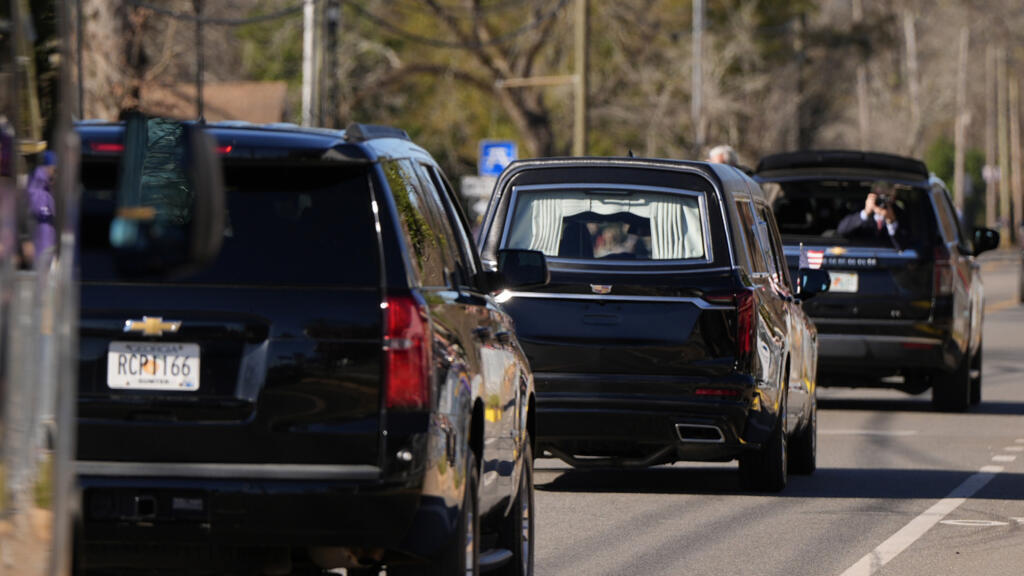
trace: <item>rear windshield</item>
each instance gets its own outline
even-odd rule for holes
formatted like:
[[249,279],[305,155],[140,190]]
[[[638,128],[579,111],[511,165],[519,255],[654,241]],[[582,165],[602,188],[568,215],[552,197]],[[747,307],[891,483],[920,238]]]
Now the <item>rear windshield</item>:
[[[224,167],[227,198],[227,212],[222,249],[214,263],[190,276],[174,280],[195,283],[228,284],[348,285],[379,286],[378,252],[367,170],[362,167],[323,165],[305,165],[299,166],[236,164],[226,162]],[[114,189],[117,179],[117,164],[86,161],[81,168],[83,185],[80,258],[80,276],[83,281],[132,281],[119,273],[109,244],[110,226],[115,207]]]
[[[802,242],[858,246],[908,248],[918,249],[927,245],[935,235],[934,218],[927,190],[886,181],[872,180],[868,181],[806,181],[763,184],[771,203],[784,242],[790,244]],[[867,197],[872,194],[878,210],[867,211]]]
[[568,259],[657,261],[706,259],[708,254],[704,226],[703,192],[684,192],[674,193],[645,190],[595,189],[570,188],[558,189],[531,189],[524,187],[516,190],[505,244],[508,248],[538,250],[548,256]]

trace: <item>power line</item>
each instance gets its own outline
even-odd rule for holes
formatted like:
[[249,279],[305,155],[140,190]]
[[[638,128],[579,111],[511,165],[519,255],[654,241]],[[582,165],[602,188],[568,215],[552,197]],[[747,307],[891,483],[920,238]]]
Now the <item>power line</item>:
[[560,0],[560,2],[547,12],[539,16],[533,21],[515,30],[498,36],[486,42],[450,42],[427,37],[412,33],[377,16],[356,2],[348,2],[358,14],[372,23],[390,32],[407,40],[431,46],[445,48],[464,49],[468,50],[491,46],[504,44],[527,32],[538,28],[555,16],[568,4],[569,0]]

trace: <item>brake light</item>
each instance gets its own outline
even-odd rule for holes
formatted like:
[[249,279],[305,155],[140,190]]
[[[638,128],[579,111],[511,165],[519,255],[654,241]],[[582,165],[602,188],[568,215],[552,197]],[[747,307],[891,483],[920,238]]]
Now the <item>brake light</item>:
[[103,153],[122,153],[124,150],[124,143],[108,142],[90,142],[89,147],[92,152]]
[[755,296],[754,291],[745,289],[734,293],[718,295],[706,295],[703,299],[714,304],[722,304],[735,305],[737,314],[736,331],[737,358],[745,358],[753,352],[754,340],[755,308]]
[[937,247],[934,252],[934,269],[933,292],[935,296],[947,296],[953,294],[953,270],[949,258],[948,251],[943,247]]
[[226,145],[222,146],[217,146],[216,150],[218,154],[225,155],[229,154],[233,149],[233,145]]
[[430,399],[429,378],[428,378],[430,331],[425,312],[420,304],[410,295],[388,296],[383,306],[387,331],[384,338],[385,366],[386,374],[384,382],[387,408],[394,408],[415,410],[427,408]]
[[725,397],[738,397],[741,391],[733,389],[711,388],[697,388],[694,393],[698,396]]

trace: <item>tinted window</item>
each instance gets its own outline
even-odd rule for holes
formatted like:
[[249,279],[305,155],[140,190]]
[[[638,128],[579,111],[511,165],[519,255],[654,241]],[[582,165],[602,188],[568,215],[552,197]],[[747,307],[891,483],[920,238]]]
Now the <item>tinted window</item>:
[[459,264],[462,268],[462,275],[461,279],[464,285],[470,286],[478,271],[477,262],[477,251],[475,243],[470,236],[464,216],[453,195],[451,189],[439,170],[431,166],[423,166],[424,170],[440,195],[449,222],[454,232],[456,241],[459,245],[459,254],[460,260]]
[[447,253],[450,248],[449,239],[440,216],[437,212],[437,199],[425,188],[416,175],[414,165],[406,160],[381,162],[398,211],[401,226],[421,286],[447,286],[446,272],[454,266]]
[[752,273],[767,273],[767,266],[758,239],[759,231],[754,216],[750,202],[744,201],[736,201],[736,208],[740,218],[745,244],[752,263]]
[[[272,166],[226,162],[224,167],[227,196],[227,213],[222,250],[214,263],[192,275],[178,280],[185,282],[231,284],[364,285],[380,285],[378,250],[367,170],[360,168],[322,165]],[[86,163],[82,167],[83,195],[80,263],[82,279],[88,281],[129,281],[119,274],[109,245],[109,227],[115,209],[113,189],[116,183],[117,165],[113,163]]]
[[773,269],[774,267],[775,280],[788,290],[791,286],[784,252],[779,234],[775,224],[775,220],[772,214],[768,208],[763,206],[758,208],[759,214],[762,220],[766,233],[767,246]]
[[937,188],[933,192],[935,199],[936,210],[938,214],[939,223],[943,236],[947,241],[952,242],[959,243],[959,232],[957,219],[950,204],[946,201],[944,190]]
[[821,180],[765,184],[764,188],[769,196],[782,238],[787,243],[814,242],[844,245],[891,246],[889,239],[854,235],[844,236],[839,233],[840,223],[846,216],[856,217],[865,207],[865,199],[875,186],[882,185],[886,190],[887,200],[893,205],[900,232],[900,239],[905,247],[920,247],[928,243],[934,231],[934,218],[927,190],[898,184],[879,181],[829,181]]
[[565,189],[517,190],[506,244],[508,248],[538,250],[550,257],[594,260],[674,260],[703,259],[707,257],[703,225],[704,217],[700,193],[677,194],[640,190],[565,188]]

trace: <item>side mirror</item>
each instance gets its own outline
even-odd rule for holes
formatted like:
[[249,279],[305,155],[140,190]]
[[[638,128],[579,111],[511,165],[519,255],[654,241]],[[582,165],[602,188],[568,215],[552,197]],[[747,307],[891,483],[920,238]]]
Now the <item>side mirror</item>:
[[500,288],[507,289],[528,289],[542,287],[550,282],[550,275],[544,254],[540,251],[505,249],[498,252],[498,269]]
[[117,208],[109,230],[110,245],[119,271],[132,276],[155,277],[171,277],[185,274],[214,260],[220,251],[225,225],[225,196],[221,166],[213,140],[199,125],[133,114],[127,118],[124,131],[124,148],[117,191]]
[[817,294],[829,291],[831,280],[829,273],[825,270],[817,269],[801,268],[797,274],[797,296],[802,300],[806,300]]
[[1000,242],[1000,235],[998,231],[988,228],[978,228],[974,230],[973,238],[974,250],[974,255],[978,255],[984,252],[997,248]]

